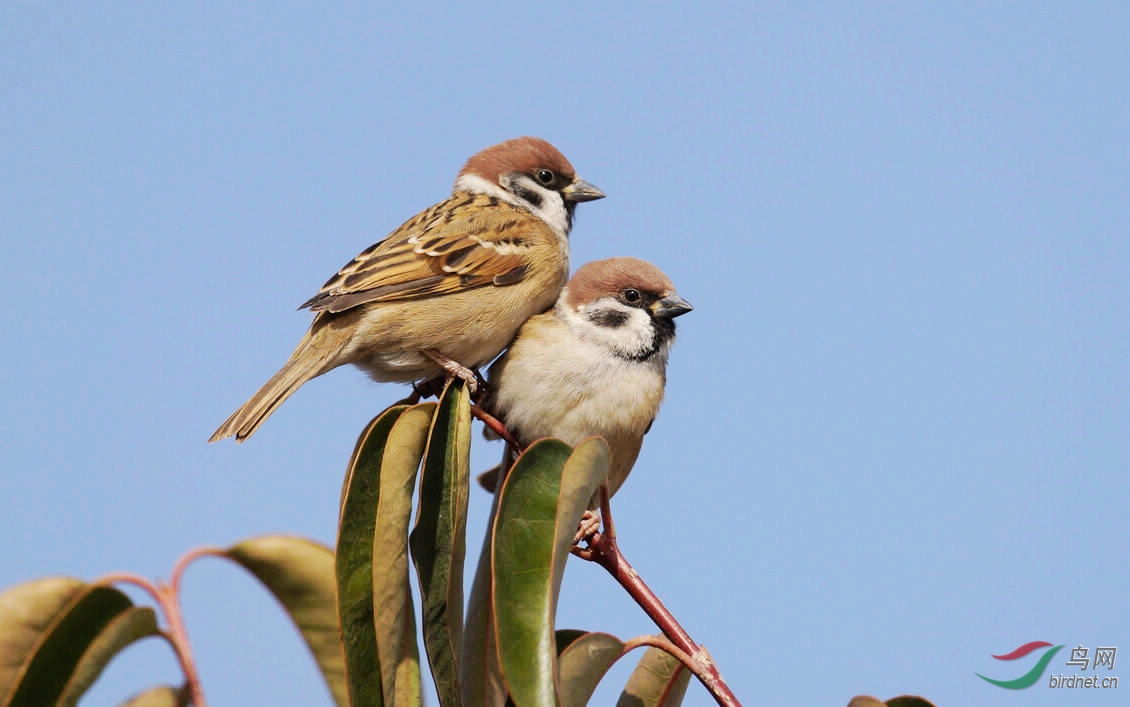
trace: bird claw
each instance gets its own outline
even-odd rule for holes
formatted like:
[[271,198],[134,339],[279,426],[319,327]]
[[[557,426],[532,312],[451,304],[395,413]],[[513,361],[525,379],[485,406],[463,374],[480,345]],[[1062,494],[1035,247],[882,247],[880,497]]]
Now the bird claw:
[[470,393],[476,393],[481,387],[485,389],[485,381],[478,371],[469,368],[435,350],[424,350],[423,353],[430,358],[446,372],[448,379],[457,378],[464,381]]
[[476,402],[485,396],[488,388],[486,380],[477,369],[472,369],[472,372],[475,378],[475,386],[471,388],[471,393],[477,393]]
[[583,540],[588,540],[600,530],[601,521],[598,513],[592,510],[585,510],[578,524],[578,529],[574,538],[574,545],[578,544]]

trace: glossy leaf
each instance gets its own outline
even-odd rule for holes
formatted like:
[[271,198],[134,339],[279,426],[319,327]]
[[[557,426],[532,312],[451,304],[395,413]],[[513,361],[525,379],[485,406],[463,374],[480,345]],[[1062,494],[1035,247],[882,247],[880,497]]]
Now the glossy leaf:
[[412,498],[418,469],[424,451],[429,429],[436,407],[433,402],[411,407],[401,415],[392,428],[384,451],[380,473],[379,498],[375,516],[372,572],[374,620],[385,702],[391,705],[421,705],[421,684],[415,613],[409,580],[408,530],[412,508]]
[[468,488],[471,421],[469,394],[461,381],[446,386],[437,407],[424,456],[416,524],[410,535],[410,547],[419,582],[422,599],[423,634],[429,662],[441,705],[460,705],[459,658],[462,642],[463,604],[463,574]]
[[383,705],[383,690],[374,622],[373,595],[373,543],[379,494],[380,473],[388,437],[395,423],[407,408],[395,405],[377,416],[361,434],[349,465],[343,490],[335,564],[338,598],[338,610],[345,658],[346,674],[351,704],[357,707]]
[[306,539],[292,536],[270,535],[250,539],[215,554],[237,563],[258,579],[279,602],[292,620],[315,659],[337,706],[349,705],[343,650],[339,636],[333,551],[325,546]]
[[917,696],[904,695],[890,699],[886,703],[886,707],[935,707],[934,703],[929,701],[924,698]]
[[146,607],[132,607],[115,617],[87,647],[66,684],[58,704],[62,707],[72,707],[77,704],[79,699],[95,682],[111,659],[129,645],[144,638],[163,635],[159,632],[156,614],[153,609]]
[[68,680],[74,675],[85,654],[102,632],[119,616],[131,608],[133,604],[126,595],[112,587],[92,585],[68,578],[48,578],[17,586],[0,595],[0,704],[4,707],[37,707],[54,704],[61,698]]
[[150,688],[130,698],[125,702],[120,707],[187,707],[191,704],[187,688],[176,688],[169,686],[160,686]]
[[546,705],[556,703],[556,655],[553,624],[562,576],[580,517],[608,470],[608,448],[603,439],[589,438],[573,449],[559,440],[547,439],[536,442],[519,458],[504,482],[494,523],[494,545],[492,557],[493,605],[500,663],[507,688],[516,705]]
[[0,674],[0,705],[8,704],[32,651],[51,622],[85,585],[81,580],[60,577],[37,580],[15,586],[0,594]]
[[[488,532],[485,533],[467,606],[460,666],[460,683],[463,704],[484,707],[500,707],[506,703],[507,694],[498,660],[491,601],[492,586],[491,579],[491,561],[493,534],[489,531],[492,524],[488,524]],[[497,513],[498,498],[495,494],[489,517],[492,521]]]
[[[624,654],[625,644],[612,635],[601,633],[566,632],[557,631],[558,651],[558,690],[562,707],[583,707],[587,705],[598,684],[610,667]],[[567,645],[561,647],[567,639]]]
[[676,707],[681,704],[692,674],[679,660],[657,647],[649,647],[642,657],[630,677],[617,703],[618,707]]

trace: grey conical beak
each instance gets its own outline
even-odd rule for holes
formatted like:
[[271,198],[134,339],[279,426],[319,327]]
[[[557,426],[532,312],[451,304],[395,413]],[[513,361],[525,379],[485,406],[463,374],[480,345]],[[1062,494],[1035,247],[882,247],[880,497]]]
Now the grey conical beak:
[[650,307],[652,314],[657,317],[672,319],[693,310],[692,305],[674,292],[653,303]]
[[573,182],[561,190],[566,201],[575,202],[585,202],[600,199],[606,196],[604,192],[595,186],[579,178],[575,178]]

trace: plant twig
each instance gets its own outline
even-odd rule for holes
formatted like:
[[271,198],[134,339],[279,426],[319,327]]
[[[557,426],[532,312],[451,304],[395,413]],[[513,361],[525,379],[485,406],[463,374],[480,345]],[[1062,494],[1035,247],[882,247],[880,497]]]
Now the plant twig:
[[207,703],[196,668],[181,611],[179,598],[181,578],[188,564],[199,557],[218,553],[215,548],[206,547],[193,550],[181,557],[174,569],[169,584],[159,580],[155,583],[141,576],[130,573],[117,573],[104,576],[98,580],[99,584],[108,585],[118,583],[132,584],[144,590],[154,598],[165,618],[169,628],[161,633],[170,643],[182,670],[191,705],[195,707],[207,707]]
[[520,452],[523,448],[513,436],[506,429],[502,422],[492,415],[476,404],[472,404],[471,409],[472,415],[480,420],[490,429],[514,449]]
[[615,527],[610,510],[609,495],[607,485],[602,485],[600,491],[601,519],[605,530],[590,537],[587,548],[574,547],[572,553],[583,559],[595,562],[605,568],[612,576],[629,594],[684,656],[673,654],[687,666],[719,704],[725,707],[740,707],[740,703],[720,674],[706,650],[698,645],[637,573],[620,551],[616,539]]
[[625,647],[621,655],[623,655],[640,646],[645,646],[658,648],[666,652],[677,659],[689,670],[694,660],[692,656],[674,645],[670,640],[663,636],[653,635],[643,635],[624,642]]

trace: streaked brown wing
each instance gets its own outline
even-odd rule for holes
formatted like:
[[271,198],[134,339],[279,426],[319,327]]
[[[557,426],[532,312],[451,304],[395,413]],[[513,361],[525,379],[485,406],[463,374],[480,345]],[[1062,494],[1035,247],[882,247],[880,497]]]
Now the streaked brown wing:
[[487,195],[457,195],[426,210],[404,224],[384,240],[365,250],[328,280],[318,293],[300,307],[316,311],[339,312],[365,303],[423,298],[458,292],[486,285],[508,285],[521,281],[526,275],[523,252],[532,245],[530,237],[547,229],[538,219],[525,211]]

